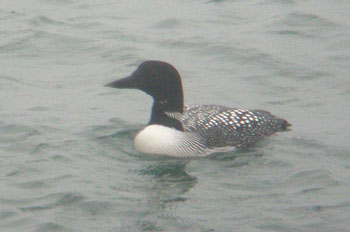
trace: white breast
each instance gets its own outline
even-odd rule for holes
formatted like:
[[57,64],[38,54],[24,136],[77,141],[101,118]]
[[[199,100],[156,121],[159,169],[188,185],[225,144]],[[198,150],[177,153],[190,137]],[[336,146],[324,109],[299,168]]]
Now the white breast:
[[187,156],[191,156],[191,154],[186,154],[189,152],[185,150],[179,145],[184,142],[184,137],[186,137],[188,133],[184,132],[171,128],[160,125],[150,125],[145,128],[139,132],[136,136],[134,140],[134,145],[135,149],[142,153],[149,154],[154,154],[172,156],[182,157]]
[[192,132],[184,132],[171,128],[160,125],[150,125],[145,128],[139,132],[136,136],[134,140],[134,145],[135,149],[142,153],[149,154],[153,154],[170,156],[177,157],[195,157],[204,156],[208,155],[212,153],[222,152],[226,152],[234,150],[235,148],[231,146],[224,147],[210,148],[206,148],[202,142],[200,137],[196,134]]

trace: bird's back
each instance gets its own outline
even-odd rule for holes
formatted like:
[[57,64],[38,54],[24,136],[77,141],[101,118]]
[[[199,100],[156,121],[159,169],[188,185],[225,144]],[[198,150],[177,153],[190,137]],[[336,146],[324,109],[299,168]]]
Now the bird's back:
[[184,106],[184,113],[182,119],[184,130],[196,133],[204,140],[205,144],[208,148],[214,149],[218,147],[235,147],[240,149],[248,147],[254,144],[264,137],[279,131],[286,131],[290,125],[286,120],[277,117],[266,111],[260,110],[245,110],[217,105],[193,105],[193,106]]

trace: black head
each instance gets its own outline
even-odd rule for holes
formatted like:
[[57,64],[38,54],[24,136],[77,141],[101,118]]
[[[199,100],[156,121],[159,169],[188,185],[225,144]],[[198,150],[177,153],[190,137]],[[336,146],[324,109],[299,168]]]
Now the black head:
[[[179,111],[172,107],[172,104],[178,105],[179,101],[183,102],[183,93],[181,79],[179,74],[175,68],[168,63],[160,61],[145,61],[129,76],[109,83],[105,86],[117,88],[123,88],[138,89],[143,91],[153,97],[155,101],[167,103],[170,111]],[[181,103],[181,114],[182,112],[183,103]]]
[[153,97],[154,101],[150,123],[160,120],[158,118],[164,119],[164,115],[168,113],[183,113],[183,93],[180,75],[174,67],[168,63],[160,61],[145,61],[129,76],[106,84],[107,87],[138,89],[143,91]]

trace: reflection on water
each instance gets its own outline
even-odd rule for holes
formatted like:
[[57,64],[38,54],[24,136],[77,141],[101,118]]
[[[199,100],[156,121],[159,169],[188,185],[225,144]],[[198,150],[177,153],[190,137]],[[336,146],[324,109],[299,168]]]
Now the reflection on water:
[[175,160],[168,160],[160,158],[160,160],[147,161],[145,165],[139,170],[139,174],[145,178],[146,178],[146,184],[145,188],[148,195],[145,196],[147,212],[137,220],[136,225],[141,231],[163,231],[171,220],[175,227],[179,225],[177,216],[173,214],[172,209],[177,207],[188,199],[186,195],[197,183],[197,177],[188,174],[185,169],[187,161]]
[[190,189],[194,187],[197,182],[197,178],[188,174],[185,169],[187,161],[171,160],[162,160],[147,166],[140,170],[140,174],[150,176],[153,178],[154,182],[152,183],[154,192],[153,200],[158,201],[157,205],[160,205],[165,208],[167,203],[173,202],[186,201],[186,194]]

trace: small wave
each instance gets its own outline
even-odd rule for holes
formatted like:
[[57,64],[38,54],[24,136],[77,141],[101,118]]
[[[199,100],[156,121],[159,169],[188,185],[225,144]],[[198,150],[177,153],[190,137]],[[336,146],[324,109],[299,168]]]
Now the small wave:
[[56,194],[52,194],[38,198],[31,199],[27,199],[29,203],[30,206],[23,207],[19,208],[23,211],[38,211],[50,209],[61,206],[66,206],[71,205],[84,200],[83,196],[79,194],[69,193],[54,193]]
[[16,184],[17,187],[24,189],[44,189],[48,187],[49,186],[42,181],[30,181],[28,182],[23,183],[19,184]]
[[79,208],[85,213],[92,216],[109,214],[110,213],[113,211],[114,207],[113,207],[111,202],[103,201],[84,201],[79,204]]
[[155,25],[154,28],[158,28],[173,29],[178,27],[182,25],[181,24],[179,20],[174,18],[169,18],[164,20],[163,20]]
[[33,107],[26,109],[29,111],[41,112],[42,111],[47,111],[51,109],[50,107],[36,106],[37,107]]
[[25,30],[20,33],[19,32],[17,33],[22,35],[20,36],[7,41],[1,45],[0,46],[0,51],[3,53],[8,53],[12,55],[15,53],[13,52],[15,52],[26,50],[26,49],[30,51],[27,51],[28,54],[33,53],[35,53],[35,49],[32,48],[34,47],[29,46],[29,42],[31,38],[33,35],[33,31],[30,29],[26,30]]
[[137,154],[133,147],[133,139],[136,134],[139,130],[141,126],[133,125],[127,125],[122,121],[118,119],[111,119],[111,123],[107,125],[103,125],[95,126],[90,128],[84,132],[90,139],[94,143],[98,144],[97,148],[98,152],[111,158],[116,157],[116,153],[120,153],[120,151],[125,154],[133,156],[137,155]]
[[7,210],[2,209],[0,212],[0,220],[3,220],[16,215],[17,214],[13,211]]
[[270,0],[262,2],[262,6],[263,5],[267,2],[271,2],[271,4],[275,4],[276,3],[285,5],[289,4],[287,5],[295,5],[296,3],[296,1],[294,0]]
[[20,125],[16,124],[12,124],[10,125],[6,125],[0,126],[1,135],[0,133],[1,144],[2,143],[11,143],[17,141],[22,141],[27,139],[33,136],[38,135],[40,134],[39,130],[28,126]]
[[[18,82],[20,81],[16,78],[12,76],[4,74],[5,75],[0,75],[0,83],[3,82]],[[1,83],[0,88],[2,85]]]
[[49,18],[45,16],[38,16],[34,18],[29,21],[35,26],[39,26],[47,24],[52,25],[66,25],[66,23],[55,20],[54,20],[51,18]]
[[284,25],[291,26],[307,26],[311,25],[321,27],[333,27],[337,26],[337,24],[324,18],[322,18],[319,16],[312,14],[292,13],[288,15],[287,15],[283,21]]
[[288,15],[273,22],[269,27],[274,27],[280,25],[277,30],[273,30],[270,32],[277,34],[297,37],[314,39],[317,38],[322,38],[322,32],[329,34],[330,30],[333,30],[339,26],[338,24],[329,20],[313,14],[291,13]]
[[287,180],[289,186],[289,184],[296,186],[305,186],[309,185],[306,189],[301,190],[300,192],[305,193],[305,190],[309,190],[311,188],[310,185],[312,182],[313,189],[318,188],[320,188],[318,186],[326,187],[327,186],[333,186],[338,184],[338,180],[337,182],[334,178],[333,179],[331,173],[325,170],[320,169],[316,170],[312,170],[302,171],[297,173],[292,176]]
[[53,232],[66,231],[70,231],[69,229],[56,223],[52,222],[45,222],[47,223],[40,224],[36,226],[36,228],[35,232],[46,232],[48,231]]
[[281,35],[292,36],[300,38],[315,38],[315,36],[314,36],[302,31],[290,29],[285,30],[281,29],[282,30],[273,30],[269,32],[272,34],[277,34]]

